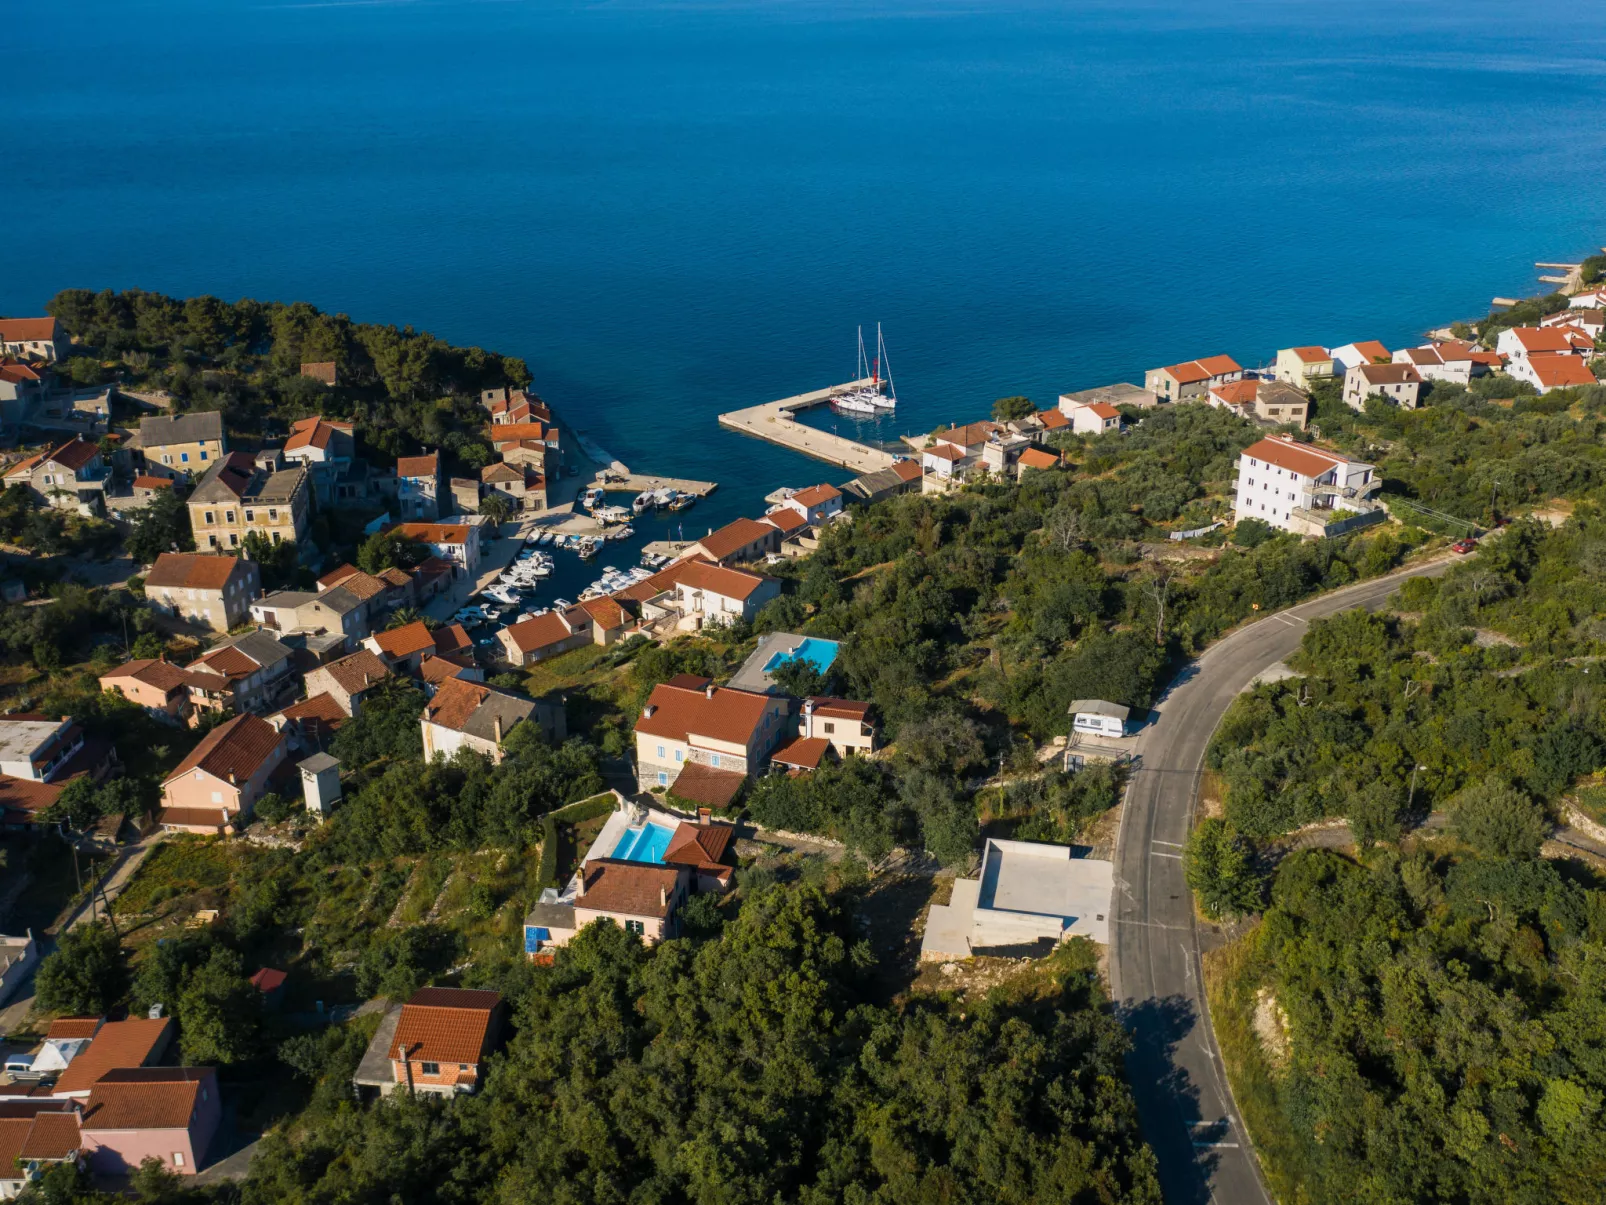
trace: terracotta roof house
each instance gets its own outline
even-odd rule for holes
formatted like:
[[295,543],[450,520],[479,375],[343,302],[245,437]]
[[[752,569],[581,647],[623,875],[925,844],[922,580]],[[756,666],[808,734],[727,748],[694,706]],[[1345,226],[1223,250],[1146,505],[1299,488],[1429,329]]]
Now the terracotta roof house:
[[844,505],[842,492],[829,484],[819,484],[797,492],[781,504],[795,511],[809,524],[816,525],[827,521],[840,513]]
[[104,1023],[104,1018],[97,1016],[60,1017],[52,1021],[47,1030],[46,1039],[59,1039],[74,1040],[94,1037]]
[[97,1030],[88,1048],[78,1055],[56,1081],[51,1094],[58,1099],[87,1097],[95,1085],[108,1073],[114,1070],[145,1066],[161,1060],[174,1034],[174,1022],[169,1018],[152,1019],[138,1018],[104,1023]]
[[14,1199],[30,1184],[37,1182],[54,1165],[62,1163],[80,1164],[83,1145],[76,1106],[67,1102],[35,1097],[0,1102],[0,1199]]
[[205,472],[227,455],[228,449],[222,414],[217,411],[202,411],[172,416],[154,415],[143,418],[137,432],[138,451],[146,474],[163,479],[193,479],[194,475]]
[[383,659],[385,663],[398,672],[417,675],[425,655],[433,656],[436,651],[436,640],[423,621],[419,620],[403,626],[371,634],[364,642],[366,648]]
[[770,754],[772,763],[794,773],[817,770],[824,760],[833,753],[832,745],[827,739],[798,736],[778,747]]
[[1244,370],[1229,356],[1217,355],[1150,370],[1145,375],[1145,388],[1164,402],[1178,402],[1202,397],[1212,386],[1240,379]]
[[503,757],[502,742],[515,726],[530,720],[536,724],[550,743],[559,743],[568,735],[562,704],[529,698],[480,683],[454,677],[441,682],[420,716],[425,760],[439,755],[449,759],[465,747],[499,764]]
[[1281,529],[1311,536],[1326,536],[1382,520],[1384,512],[1372,499],[1382,485],[1373,466],[1311,444],[1302,444],[1282,436],[1271,436],[1253,443],[1240,454],[1236,487],[1235,522],[1254,517]]
[[[672,788],[684,798],[695,782],[705,783],[698,801],[722,808],[732,800],[748,778],[762,770],[770,751],[781,738],[788,707],[786,698],[714,686],[711,680],[684,675],[654,688],[637,721],[635,731],[639,789]],[[690,764],[700,767],[684,785],[679,781]],[[717,784],[719,795],[705,789]]]
[[1031,469],[1044,470],[1058,468],[1062,463],[1062,458],[1050,452],[1036,448],[1023,450],[1017,462],[1019,470]]
[[1343,400],[1354,409],[1362,410],[1370,397],[1379,396],[1405,409],[1416,409],[1420,401],[1423,379],[1414,367],[1408,364],[1388,363],[1384,364],[1361,364],[1345,371]]
[[1231,410],[1247,419],[1274,426],[1288,424],[1304,428],[1309,410],[1309,398],[1304,392],[1282,381],[1257,378],[1244,379],[1212,387],[1206,395],[1211,406]]
[[366,647],[352,654],[308,672],[304,679],[308,696],[326,693],[330,695],[347,715],[354,717],[360,714],[362,696],[390,676],[391,672],[386,662]]
[[189,675],[183,670],[161,659],[136,659],[98,676],[100,690],[119,694],[145,709],[151,715],[166,722],[181,723],[190,715]]
[[88,515],[96,513],[103,508],[106,472],[98,444],[76,436],[49,450],[23,460],[4,472],[3,482],[6,487],[18,485],[26,487],[37,504],[57,509],[69,510]]
[[1335,377],[1335,364],[1331,352],[1321,346],[1303,346],[1278,350],[1273,374],[1276,379],[1298,388],[1307,388],[1312,380]]
[[727,566],[754,561],[778,549],[780,541],[779,532],[771,525],[746,518],[739,518],[689,545],[678,554],[677,560],[702,559],[721,565]]
[[851,501],[870,502],[903,493],[919,491],[924,470],[919,462],[911,459],[896,460],[889,468],[864,474],[847,482],[842,488]]
[[653,864],[609,858],[588,861],[579,874],[579,888],[573,904],[575,932],[598,921],[610,920],[650,945],[676,935],[674,913],[689,894],[694,871],[688,865]]
[[52,317],[0,319],[0,354],[26,359],[54,362],[67,358],[71,344],[58,320]]
[[289,747],[284,735],[269,722],[256,715],[247,714],[235,717],[209,732],[163,783],[163,807],[157,818],[163,829],[217,836],[246,816],[266,791],[269,778],[284,760]]
[[502,1009],[500,996],[497,992],[428,986],[415,992],[402,1007],[396,1029],[388,1044],[387,1055],[392,1067],[394,1088],[446,1096],[474,1092],[484,1075],[484,1062],[498,1041]]
[[248,619],[250,602],[261,594],[260,568],[255,562],[233,554],[165,553],[159,555],[145,581],[144,591],[148,604],[158,612],[205,626],[213,631],[225,632]]
[[479,526],[465,523],[433,523],[412,522],[397,524],[391,531],[403,537],[417,541],[428,547],[433,555],[455,566],[472,571],[478,567],[481,555],[481,531]]
[[1521,361],[1513,361],[1510,367],[1512,377],[1532,383],[1542,395],[1556,388],[1591,385],[1598,383],[1588,364],[1577,356],[1555,353],[1535,353]]
[[340,729],[350,717],[333,696],[327,693],[319,693],[307,697],[268,717],[268,721],[277,730],[286,734],[292,746],[298,748],[322,748],[328,738]]
[[1563,329],[1552,327],[1525,328],[1517,327],[1501,331],[1497,340],[1495,350],[1511,362],[1521,361],[1534,354],[1582,354],[1583,349],[1575,345]]
[[808,520],[798,510],[783,504],[764,516],[759,521],[774,526],[785,538],[807,529],[809,525]]
[[876,746],[877,730],[871,718],[869,703],[824,696],[814,696],[803,700],[800,716],[800,734],[806,738],[819,738],[827,740],[840,756],[873,752]]
[[228,638],[186,666],[193,723],[197,711],[221,711],[242,714],[249,711],[265,711],[283,704],[290,697],[294,687],[296,666],[291,648],[277,639],[272,631],[256,630]]
[[488,465],[481,469],[480,478],[483,496],[498,495],[511,502],[516,510],[527,511],[545,510],[547,506],[547,478],[541,470],[530,463],[503,461]]
[[300,366],[300,376],[318,381],[327,386],[335,386],[338,382],[338,363],[334,361],[302,362]]
[[222,1117],[216,1072],[210,1067],[167,1067],[135,1066],[109,1070],[92,1086],[80,1125],[90,1168],[98,1175],[125,1175],[137,1170],[146,1159],[156,1157],[169,1171],[183,1176],[197,1173]]
[[545,614],[529,618],[499,630],[497,635],[502,644],[506,660],[517,666],[527,666],[593,642],[594,627],[590,615],[579,607],[572,607],[565,610],[550,610]]
[[1329,349],[1335,368],[1335,374],[1341,370],[1345,372],[1358,365],[1369,363],[1386,363],[1392,361],[1392,353],[1381,343],[1375,340],[1364,340]]
[[726,626],[738,619],[751,622],[761,608],[780,593],[781,584],[778,579],[691,560],[680,574],[675,587],[678,605],[683,615],[697,620],[700,626]]
[[349,459],[353,452],[353,425],[347,422],[327,421],[319,415],[294,422],[283,450],[286,459],[303,460],[309,463],[319,463],[338,458]]
[[1076,433],[1096,435],[1120,431],[1122,423],[1121,413],[1115,407],[1107,403],[1096,402],[1074,408],[1070,415],[1072,428]]

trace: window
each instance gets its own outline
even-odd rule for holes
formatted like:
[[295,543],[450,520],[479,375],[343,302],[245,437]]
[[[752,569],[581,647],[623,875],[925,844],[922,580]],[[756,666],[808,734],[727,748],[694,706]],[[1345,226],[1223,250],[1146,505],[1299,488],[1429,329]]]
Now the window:
[[208,452],[204,449],[199,452],[199,456],[200,460],[204,462],[208,460]]
[[277,521],[279,516],[277,508],[270,508],[269,512],[270,520]]
[[180,454],[181,463],[187,463],[189,460],[189,454],[186,452]]
[[465,1073],[470,1070],[470,1065],[466,1063],[459,1063],[459,1071]]
[[823,730],[826,734],[830,734],[834,733],[834,722],[823,722]]
[[667,772],[659,771],[657,774],[658,785],[663,786],[668,786]]
[[217,540],[215,535],[209,535],[207,538],[209,548],[217,547]]
[[245,520],[248,524],[254,522],[254,512],[250,510],[245,510]]
[[234,533],[229,533],[229,546],[234,547],[238,545],[238,536]]
[[185,1166],[185,1157],[182,1152],[172,1152],[172,1163],[175,1168],[181,1168]]
[[657,756],[661,759],[666,756],[665,746],[660,743],[657,747]]
[[717,753],[711,754],[711,765],[715,767],[719,767],[721,763],[721,756]]
[[236,516],[234,510],[228,510],[226,513],[226,522],[233,524],[236,520]]
[[214,512],[210,511],[206,511],[204,514],[204,523],[208,525],[214,524],[215,520]]
[[281,541],[281,533],[276,530],[271,533],[272,541],[275,545]]
[[675,759],[677,763],[684,761],[684,751],[678,748],[675,752]]
[[440,1072],[439,1064],[434,1062],[422,1062],[420,1065],[420,1073],[426,1076],[438,1076]]
[[645,928],[644,922],[636,920],[626,920],[624,926],[627,933],[643,936]]
[[220,805],[223,801],[222,791],[214,791],[212,794],[212,802]]
[[162,459],[162,463],[165,465],[171,465],[171,456],[167,454],[163,454]]

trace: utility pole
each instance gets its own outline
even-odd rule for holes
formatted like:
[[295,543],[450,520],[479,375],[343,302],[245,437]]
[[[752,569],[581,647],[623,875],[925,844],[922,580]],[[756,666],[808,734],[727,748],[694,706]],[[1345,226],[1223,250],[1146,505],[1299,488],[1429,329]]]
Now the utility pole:
[[1491,492],[1491,523],[1498,527],[1498,513],[1496,507],[1496,500],[1498,487],[1500,483],[1496,481],[1492,483]]
[[1408,796],[1407,814],[1410,813],[1414,800],[1414,792],[1416,784],[1418,772],[1426,767],[1414,763],[1413,768]]

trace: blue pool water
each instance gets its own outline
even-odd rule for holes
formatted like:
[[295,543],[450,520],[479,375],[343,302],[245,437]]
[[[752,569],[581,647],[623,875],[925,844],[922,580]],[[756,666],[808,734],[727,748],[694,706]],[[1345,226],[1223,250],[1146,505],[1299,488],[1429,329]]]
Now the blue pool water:
[[[600,561],[625,566],[641,539],[686,536],[762,510],[764,493],[850,475],[716,426],[717,413],[849,378],[857,324],[883,321],[901,405],[872,424],[884,438],[985,415],[995,397],[1023,393],[1046,405],[1061,391],[1140,378],[1145,367],[1218,351],[1256,365],[1284,346],[1377,338],[1394,347],[1436,324],[1536,287],[1534,260],[1571,260],[1605,243],[1606,5],[1572,1],[1350,0],[1339,5],[1273,0],[703,0],[687,4],[642,0],[55,0],[5,27],[7,124],[44,153],[10,155],[0,173],[0,215],[31,249],[0,268],[0,314],[33,314],[63,286],[309,301],[360,320],[400,323],[527,358],[539,392],[633,468],[721,482],[693,511],[651,519]],[[562,553],[547,592],[571,598],[598,573]],[[855,421],[815,410],[804,421],[851,432]]]
[[790,652],[779,652],[771,656],[764,666],[764,673],[772,673],[783,664],[794,659],[802,659],[813,665],[816,670],[822,674],[828,670],[836,658],[839,646],[837,642],[815,638],[805,638],[801,645]]
[[637,829],[628,829],[622,836],[611,854],[613,858],[638,862],[661,863],[673,835],[673,830],[657,824],[648,823]]

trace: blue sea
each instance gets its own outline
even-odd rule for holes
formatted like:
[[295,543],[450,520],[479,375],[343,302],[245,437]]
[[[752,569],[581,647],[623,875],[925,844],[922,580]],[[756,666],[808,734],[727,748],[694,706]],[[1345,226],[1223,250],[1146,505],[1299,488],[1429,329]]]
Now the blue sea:
[[1534,261],[1575,259],[1606,242],[1606,5],[1546,0],[1282,0],[1091,0],[1062,4],[944,0],[569,3],[552,0],[57,0],[7,15],[3,96],[12,145],[0,173],[0,313],[29,313],[69,285],[289,299],[525,356],[543,396],[635,469],[719,480],[720,492],[674,521],[694,535],[739,513],[761,513],[764,492],[848,475],[715,427],[716,413],[851,378],[857,325],[883,323],[901,404],[884,437],[984,415],[995,397],[1023,393],[1046,405],[1062,390],[1135,379],[1150,365],[1222,351],[1256,364],[1282,346],[1375,337],[1396,346],[1431,324],[1484,312],[1491,297],[1536,289]]

